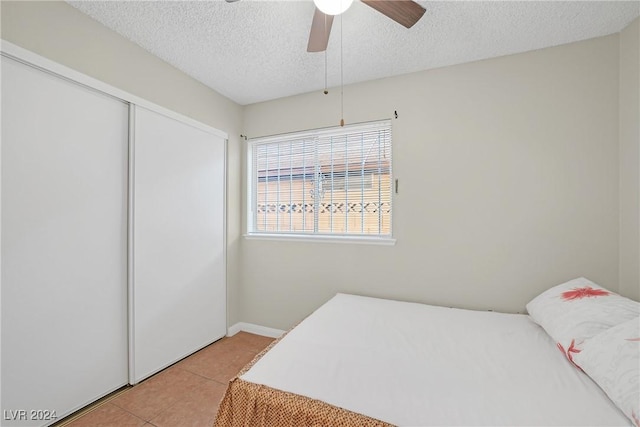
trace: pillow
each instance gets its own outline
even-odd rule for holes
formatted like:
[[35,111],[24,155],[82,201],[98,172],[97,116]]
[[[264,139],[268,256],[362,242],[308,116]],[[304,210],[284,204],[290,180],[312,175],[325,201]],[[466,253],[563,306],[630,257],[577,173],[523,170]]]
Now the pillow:
[[616,294],[584,278],[578,278],[552,288],[542,293],[527,304],[526,308],[532,319],[541,326],[556,342],[559,348],[571,362],[579,349],[583,341],[640,315],[640,303]]
[[575,363],[598,384],[614,403],[634,422],[636,426],[640,427],[640,318],[635,318],[612,328],[584,342],[581,349],[573,357]]

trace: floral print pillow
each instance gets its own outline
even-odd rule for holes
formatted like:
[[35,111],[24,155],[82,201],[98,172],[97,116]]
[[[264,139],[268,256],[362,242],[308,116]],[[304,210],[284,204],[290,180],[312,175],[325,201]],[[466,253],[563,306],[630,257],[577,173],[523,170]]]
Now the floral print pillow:
[[574,362],[575,356],[581,352],[582,345],[586,340],[622,323],[640,316],[640,303],[614,293],[584,278],[578,278],[554,287],[542,293],[527,304],[527,310],[531,318],[542,327],[556,342],[559,349],[565,354],[569,361]]
[[636,426],[640,427],[640,316],[614,327],[590,339],[585,340],[580,351],[573,355],[573,362],[578,366],[596,382],[616,405],[634,422]]

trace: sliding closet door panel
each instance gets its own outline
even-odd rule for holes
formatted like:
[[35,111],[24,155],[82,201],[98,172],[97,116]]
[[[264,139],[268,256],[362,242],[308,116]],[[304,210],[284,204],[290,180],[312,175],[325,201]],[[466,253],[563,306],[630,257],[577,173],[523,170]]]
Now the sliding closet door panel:
[[127,268],[127,170],[128,106],[120,101],[7,58],[2,57],[2,218],[1,254],[2,258],[2,425],[46,425],[52,422],[49,412],[33,413],[29,410],[54,411],[59,418],[127,383]]
[[225,335],[226,330],[225,249],[224,237],[225,141],[205,131],[140,107],[135,107],[134,167],[133,288],[133,349],[134,356],[131,382],[136,382],[163,368]]

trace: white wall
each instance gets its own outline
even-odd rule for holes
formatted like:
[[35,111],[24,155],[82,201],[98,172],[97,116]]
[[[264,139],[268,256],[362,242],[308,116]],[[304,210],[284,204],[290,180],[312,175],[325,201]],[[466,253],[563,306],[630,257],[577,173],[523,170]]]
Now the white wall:
[[637,82],[638,20],[619,36],[610,36],[559,47],[345,87],[345,120],[351,122],[388,118],[397,110],[400,118],[394,121],[394,171],[401,184],[394,206],[396,246],[388,247],[241,240],[240,233],[244,217],[244,152],[238,134],[257,136],[332,125],[339,123],[339,101],[336,88],[327,96],[315,93],[248,106],[244,109],[62,2],[0,2],[2,38],[96,78],[229,133],[228,250],[229,323],[250,322],[278,328],[288,328],[339,291],[465,307],[521,311],[529,298],[548,286],[582,274],[613,289],[638,298],[640,238],[633,230],[640,222],[637,203],[640,158],[624,154],[638,150],[637,107]]
[[620,33],[620,90],[619,109],[620,171],[620,293],[636,299],[640,299],[640,18],[636,20]]
[[229,304],[228,308],[229,324],[239,322],[238,277],[239,240],[241,223],[240,218],[240,143],[239,139],[242,107],[193,79],[62,1],[24,2],[2,1],[0,5],[1,23],[1,37],[6,40],[62,64],[167,108],[229,133],[228,166],[228,261]]
[[[345,119],[348,123],[392,117],[396,109],[400,118],[393,120],[394,174],[400,181],[400,192],[394,199],[394,233],[398,243],[394,247],[245,240],[241,241],[242,320],[286,330],[339,291],[444,305],[515,312],[524,310],[525,303],[545,288],[581,275],[618,291],[618,34],[558,47],[348,86],[344,89]],[[335,125],[340,121],[338,89],[326,96],[318,92],[247,106],[244,111],[244,132],[251,137]]]

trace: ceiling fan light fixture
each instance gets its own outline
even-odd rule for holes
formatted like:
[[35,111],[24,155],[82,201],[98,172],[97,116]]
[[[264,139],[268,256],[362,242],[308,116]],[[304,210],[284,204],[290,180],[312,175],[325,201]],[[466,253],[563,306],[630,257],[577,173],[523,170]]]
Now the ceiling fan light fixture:
[[325,14],[330,15],[338,15],[343,13],[350,7],[354,0],[313,0],[315,5],[319,10]]

